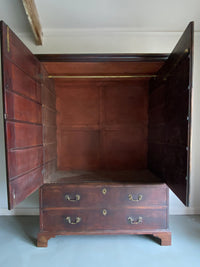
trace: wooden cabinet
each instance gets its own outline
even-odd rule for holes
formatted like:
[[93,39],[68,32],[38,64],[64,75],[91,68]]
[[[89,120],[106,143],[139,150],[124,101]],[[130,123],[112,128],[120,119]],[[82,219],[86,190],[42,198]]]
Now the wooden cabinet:
[[168,188],[171,188],[184,204],[189,205],[190,147],[193,36],[193,23],[190,23],[171,54],[95,54],[77,55],[33,55],[16,36],[5,23],[1,22],[1,44],[2,88],[4,96],[4,108],[9,209],[11,209],[36,190],[40,189],[40,232],[38,236],[38,246],[47,246],[48,239],[56,235],[87,234],[150,234],[160,238],[162,245],[171,245],[171,234],[168,228]]
[[[50,233],[54,235],[58,234],[130,234],[155,233],[159,234],[157,230],[162,228],[162,234],[165,232],[169,239],[167,243],[170,243],[170,233],[168,230],[168,187],[163,183],[153,183],[151,179],[152,184],[116,183],[101,182],[85,183],[65,184],[67,183],[46,184],[41,189],[41,213],[40,217],[41,227],[41,233],[38,242],[40,246],[45,246],[44,237],[44,232],[47,240],[50,236],[47,235]],[[144,172],[140,171],[136,174],[144,177]],[[132,173],[132,179],[137,175]],[[146,172],[146,177],[149,177]]]

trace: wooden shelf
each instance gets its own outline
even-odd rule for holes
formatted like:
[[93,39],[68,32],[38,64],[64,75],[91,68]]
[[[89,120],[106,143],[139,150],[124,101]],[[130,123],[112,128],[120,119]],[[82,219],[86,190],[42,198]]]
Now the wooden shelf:
[[97,183],[101,182],[110,183],[137,183],[141,184],[145,183],[163,183],[160,178],[159,178],[149,171],[149,170],[146,169],[142,170],[133,170],[111,171],[107,171],[103,170],[95,171],[83,171],[79,170],[75,171],[60,171],[58,170],[48,177],[48,179],[44,182],[47,183]]

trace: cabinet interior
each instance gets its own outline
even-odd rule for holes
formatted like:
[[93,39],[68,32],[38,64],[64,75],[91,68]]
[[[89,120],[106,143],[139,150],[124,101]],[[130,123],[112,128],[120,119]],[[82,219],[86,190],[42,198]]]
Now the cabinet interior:
[[[44,179],[45,183],[58,182],[96,182],[100,181],[109,182],[141,182],[148,183],[162,181],[162,177],[156,175],[151,172],[151,154],[149,150],[149,144],[153,141],[149,134],[150,116],[156,116],[156,109],[164,104],[156,95],[160,95],[160,89],[153,93],[150,92],[150,81],[164,63],[164,60],[152,62],[58,62],[42,62],[45,68],[46,74],[50,77],[43,87],[43,133],[45,152],[45,174]],[[86,75],[88,78],[79,78]],[[121,76],[129,76],[126,78],[121,78]]]

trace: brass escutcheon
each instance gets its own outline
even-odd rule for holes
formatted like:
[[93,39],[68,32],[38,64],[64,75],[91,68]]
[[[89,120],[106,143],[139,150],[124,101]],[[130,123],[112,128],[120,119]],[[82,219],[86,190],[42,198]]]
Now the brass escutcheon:
[[107,210],[105,209],[103,209],[102,213],[105,217],[107,214]]
[[104,196],[107,192],[107,189],[105,188],[102,189],[102,193]]

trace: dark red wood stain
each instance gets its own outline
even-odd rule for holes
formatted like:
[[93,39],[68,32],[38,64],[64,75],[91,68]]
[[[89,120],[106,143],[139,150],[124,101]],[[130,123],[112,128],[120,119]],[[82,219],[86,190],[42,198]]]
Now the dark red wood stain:
[[55,172],[57,165],[57,145],[56,132],[57,128],[56,123],[56,98],[54,86],[54,81],[48,78],[48,74],[46,70],[43,66],[41,66],[42,78],[42,100],[43,106],[42,110],[43,126],[43,131],[44,159],[44,181],[48,180],[48,176],[49,176],[54,172]]
[[117,79],[117,81],[92,79],[67,81],[62,79],[55,82],[56,90],[57,121],[58,161],[58,169],[84,169],[88,170],[101,169],[131,169],[146,168],[147,137],[147,124],[148,118],[147,111],[148,81],[144,80],[134,80],[126,81]]
[[6,90],[5,94],[6,108],[7,119],[10,120],[22,121],[30,123],[42,124],[42,119],[41,104],[36,103],[29,99],[25,98],[22,96]]
[[38,83],[22,70],[17,67],[17,66],[7,59],[5,57],[4,65],[4,69],[6,73],[5,79],[6,77],[5,84],[6,90],[13,91],[18,93],[35,101],[41,103],[41,87]]
[[109,169],[113,169],[117,170],[124,169],[146,169],[146,162],[147,140],[147,130],[142,128],[137,128],[118,130],[114,130],[104,131],[103,138],[104,142],[103,153],[103,159],[104,168]]
[[42,167],[40,167],[38,168],[33,170],[9,182],[10,200],[12,201],[10,204],[12,208],[22,201],[28,196],[31,194],[40,187],[43,183]]
[[[167,204],[167,197],[166,186],[161,183],[144,185],[146,184],[131,185],[131,181],[128,183],[123,185],[119,184],[110,184],[108,183],[104,186],[98,183],[98,179],[95,183],[80,184],[78,177],[74,177],[78,183],[71,184],[65,183],[64,179],[59,183],[55,184],[47,185],[43,187],[43,195],[42,208],[53,208],[60,207],[65,208],[67,207],[92,208],[114,207],[118,206],[123,207],[142,207],[147,206],[151,207],[166,206]],[[130,201],[128,197],[130,193],[136,200],[140,194],[143,198],[139,201]],[[76,199],[77,193],[80,197],[80,200],[76,201],[68,201],[65,197],[67,193],[71,199]],[[105,195],[102,192],[103,188],[106,188],[107,192]],[[134,180],[134,175],[132,175],[132,180]],[[85,175],[85,179],[87,179],[87,175]]]
[[42,126],[40,125],[31,124],[23,123],[19,122],[9,121],[6,124],[6,130],[8,138],[7,139],[7,145],[8,149],[15,148],[31,147],[34,146],[43,145],[42,134]]
[[3,23],[1,23],[2,41],[2,58],[3,80],[4,104],[4,110],[6,118],[5,124],[6,132],[7,162],[7,171],[9,199],[9,208],[12,208],[41,186],[43,179],[42,173],[43,157],[42,124],[41,86],[39,80],[40,63],[37,59],[23,44],[9,28]]
[[58,169],[64,170],[69,169],[67,170],[74,169],[100,169],[100,161],[99,152],[100,148],[99,139],[99,131],[90,131],[84,130],[74,131],[72,130],[67,132],[63,131],[57,134],[58,140],[57,139],[58,145]]
[[44,137],[43,135],[44,140],[44,144],[49,144],[56,143],[56,125],[45,125],[44,124],[43,129]]
[[181,199],[184,204],[188,205],[190,166],[190,134],[191,112],[192,69],[193,30],[193,23],[190,23],[169,58],[158,73],[158,78],[150,81],[149,108],[149,135],[148,166],[151,170],[162,178],[176,194]]
[[[166,228],[166,210],[160,209],[153,209],[155,210],[147,209],[127,209],[113,208],[107,209],[107,215],[105,216],[102,214],[103,210],[102,208],[89,209],[91,210],[79,209],[80,210],[74,209],[44,210],[43,213],[44,231],[57,231],[80,232],[84,232],[98,230],[121,230],[119,229],[128,230],[138,230],[146,228],[151,230],[154,229],[161,229]],[[80,223],[76,224],[70,224],[66,222],[66,217],[70,217],[72,221],[75,221],[77,217],[81,218]],[[128,220],[131,216],[135,218],[136,222],[140,218],[138,217],[142,217],[142,223],[134,224],[130,224]]]
[[43,161],[43,148],[42,146],[38,146],[40,147],[27,148],[15,150],[10,150],[8,153],[7,159],[8,161],[8,175],[10,179],[12,179],[16,176],[18,176],[37,167],[42,165]]
[[2,38],[3,42],[2,41],[3,47],[3,56],[7,58],[20,69],[22,70],[31,77],[39,81],[40,79],[39,73],[40,69],[40,65],[41,63],[39,61],[30,51],[16,35],[5,23],[2,23],[1,28],[2,26],[3,40]]
[[163,62],[162,61],[158,62],[146,62],[144,58],[144,62],[56,62],[56,60],[53,62],[47,62],[43,63],[49,74],[50,75],[123,75],[144,74],[153,74],[160,69],[160,68],[163,64]]

